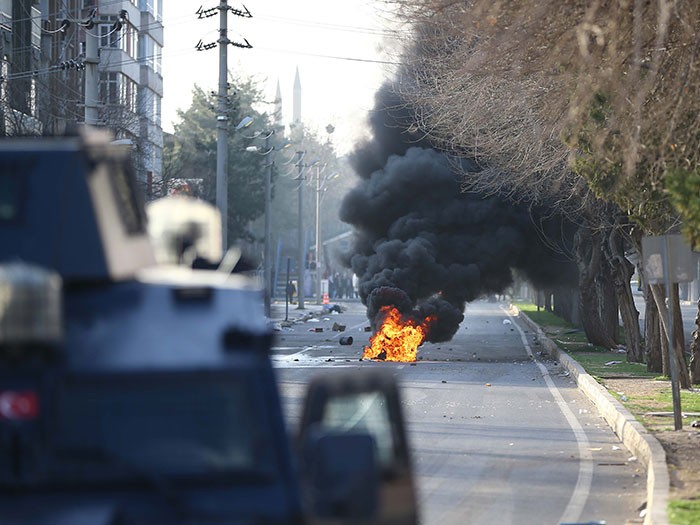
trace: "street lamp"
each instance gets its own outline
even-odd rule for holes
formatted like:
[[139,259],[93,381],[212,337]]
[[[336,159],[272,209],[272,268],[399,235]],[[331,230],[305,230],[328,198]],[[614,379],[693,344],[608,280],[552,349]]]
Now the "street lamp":
[[316,242],[315,256],[316,270],[316,284],[317,304],[322,304],[321,293],[321,273],[322,261],[320,253],[322,244],[321,239],[321,218],[320,214],[321,206],[321,198],[322,194],[326,189],[326,185],[329,181],[334,179],[338,176],[337,172],[325,177],[322,185],[320,175],[324,168],[317,166],[316,173],[316,230],[315,234]]
[[[274,163],[272,159],[265,164],[265,175],[264,230],[263,276],[264,284],[264,302],[265,312],[269,319],[271,312],[271,299],[273,288],[271,281],[271,257],[270,253],[271,241],[270,237],[271,215],[270,209],[271,203],[271,174]],[[285,149],[291,145],[288,141],[278,145],[270,145],[270,139],[274,133],[274,129],[257,135],[263,137],[265,141],[264,151],[262,151],[256,146],[248,146],[245,151],[254,152],[265,156],[275,151],[281,150]]]
[[319,158],[308,164],[301,163],[307,151],[297,151],[298,159],[296,164],[298,171],[298,178],[299,182],[298,191],[298,239],[299,261],[298,290],[298,304],[297,309],[304,309],[304,287],[305,257],[303,227],[303,183],[304,179],[303,174],[303,168],[307,168],[315,166],[320,160]]
[[[227,130],[226,128],[229,118],[223,111],[216,116],[217,124],[217,154],[216,177],[216,206],[221,215],[222,227],[222,252],[225,254],[228,248],[228,157]],[[239,130],[249,126],[253,121],[252,117],[245,116],[234,129]]]

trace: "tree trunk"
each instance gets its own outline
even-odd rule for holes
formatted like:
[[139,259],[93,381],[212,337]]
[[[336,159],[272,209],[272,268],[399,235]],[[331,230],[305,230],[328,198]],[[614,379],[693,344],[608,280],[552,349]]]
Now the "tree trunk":
[[662,366],[662,376],[670,378],[671,376],[669,358],[669,349],[668,340],[663,327],[660,317],[659,318],[660,339],[660,343]]
[[659,314],[650,285],[644,286],[645,304],[645,324],[644,331],[645,335],[644,340],[647,371],[662,374],[663,372],[663,359],[661,329]]
[[624,327],[627,362],[633,362],[640,363],[644,361],[644,352],[639,322],[639,313],[636,308],[628,280],[626,286],[622,285],[618,290],[620,309],[620,313]]
[[559,286],[555,288],[553,296],[553,310],[556,315],[575,326],[580,326],[580,321],[577,309],[578,305],[578,291],[575,287],[569,286]]
[[544,290],[544,307],[546,311],[551,312],[553,311],[552,304],[552,290],[548,288]]
[[631,277],[634,273],[634,266],[626,257],[624,251],[624,241],[619,229],[614,227],[609,238],[609,260],[613,276],[613,280],[618,299],[620,315],[624,326],[627,361],[641,363],[644,359],[642,340],[639,323],[639,313],[636,308],[630,284]]
[[[678,333],[676,317],[674,315],[674,341],[668,351],[669,359],[674,359],[677,367],[679,383],[681,387],[686,389],[691,388],[690,378],[684,354],[684,349],[681,345],[684,338],[682,334],[682,328],[680,337],[676,334]],[[652,285],[651,287],[655,302],[659,312],[659,316],[664,337],[668,339],[669,330],[668,321],[668,310],[666,306],[663,292],[664,288],[663,285]],[[678,299],[677,285],[673,285],[670,300],[674,301],[675,311],[680,312],[680,305]]]
[[590,343],[610,349],[616,348],[615,338],[606,328],[601,319],[599,308],[600,304],[599,298],[597,293],[596,278],[601,269],[602,249],[600,234],[596,233],[585,227],[579,227],[574,238],[574,252],[579,271],[580,311],[583,328]]
[[680,304],[680,292],[678,283],[673,283],[671,288],[672,294],[672,300],[675,306],[674,310],[673,327],[675,343],[675,349],[677,361],[677,370],[679,370],[679,376],[681,379],[681,386],[684,388],[691,388],[691,383],[689,370],[685,350],[686,349],[682,315]]
[[609,265],[603,264],[599,275],[596,279],[596,283],[600,306],[599,308],[601,320],[606,332],[610,334],[615,343],[619,342],[618,336],[619,332],[619,305],[614,282]]
[[696,314],[695,322],[696,328],[692,333],[692,338],[690,346],[690,362],[689,367],[690,371],[691,383],[695,385],[700,384],[700,299],[698,302],[698,311]]

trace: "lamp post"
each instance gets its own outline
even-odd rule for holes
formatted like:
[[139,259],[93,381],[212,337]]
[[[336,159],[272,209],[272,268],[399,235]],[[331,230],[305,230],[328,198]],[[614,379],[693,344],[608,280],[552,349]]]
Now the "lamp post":
[[[264,238],[263,261],[264,301],[265,313],[269,318],[271,313],[271,299],[273,288],[271,281],[271,257],[270,253],[271,245],[271,182],[272,168],[275,160],[271,159],[265,164],[264,183],[265,187],[264,204]],[[274,151],[287,148],[290,144],[287,142],[281,145],[277,146],[270,144],[271,137],[275,132],[272,130],[259,134],[265,139],[264,151],[260,151],[257,146],[248,146],[245,151],[256,152],[261,155],[268,155]]]
[[320,231],[321,227],[320,214],[320,167],[316,165],[316,208],[315,213],[316,221],[316,229],[315,233],[316,245],[315,253],[316,273],[316,304],[322,304],[321,293],[321,279],[320,250],[321,246],[320,239]]
[[[322,304],[321,289],[321,281],[322,274],[321,270],[322,264],[321,251],[322,247],[321,238],[321,224],[320,211],[321,191],[322,191],[320,178],[321,170],[318,166],[316,172],[316,230],[315,234],[316,242],[316,290],[317,304]],[[335,130],[334,126],[331,124],[326,125],[326,131],[328,135],[328,144],[330,147],[331,136]],[[334,177],[338,174],[334,174],[329,179]]]
[[305,154],[305,151],[297,151],[298,159],[297,165],[299,182],[298,191],[298,278],[298,288],[297,292],[298,298],[298,304],[297,309],[304,309],[304,283],[305,261],[305,255],[303,233],[303,178],[302,171],[303,167],[302,160]]
[[[270,257],[270,231],[271,219],[270,215],[271,199],[271,175],[273,162],[271,158],[265,165],[265,177],[264,182],[265,186],[264,219],[264,241],[263,264],[264,294],[264,302],[265,314],[269,319],[271,316],[271,305],[272,285],[270,281],[271,270]],[[270,136],[275,132],[271,131],[265,138],[265,149],[268,153],[272,151],[269,144]]]
[[304,183],[303,169],[315,166],[319,162],[319,158],[308,164],[301,163],[307,151],[297,151],[298,158],[296,165],[298,172],[298,178],[299,182],[298,191],[298,250],[299,256],[298,295],[298,304],[297,309],[304,309],[304,284],[305,278],[304,274],[305,270],[305,251],[303,229],[303,189]]
[[322,247],[321,236],[321,206],[322,194],[326,188],[325,184],[329,181],[337,177],[339,173],[334,173],[324,178],[323,183],[321,181],[321,174],[324,169],[317,166],[316,175],[316,253],[316,257],[315,261],[316,265],[316,282],[317,304],[322,304],[321,291],[321,274],[322,262],[321,251]]

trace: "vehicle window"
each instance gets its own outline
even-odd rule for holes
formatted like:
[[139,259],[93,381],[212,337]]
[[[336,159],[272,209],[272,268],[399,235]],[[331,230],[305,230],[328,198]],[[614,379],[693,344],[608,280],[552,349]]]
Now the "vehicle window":
[[126,475],[137,474],[136,469],[164,474],[182,475],[218,472],[244,472],[263,476],[272,470],[273,454],[268,439],[268,419],[260,406],[254,383],[250,378],[200,378],[195,382],[182,377],[170,380],[138,378],[127,383],[114,381],[81,383],[77,382],[66,383],[60,393],[54,436],[54,457],[59,468],[79,466],[79,476],[108,476],[117,473]]
[[394,458],[394,443],[390,419],[387,407],[387,400],[381,392],[369,392],[342,396],[330,397],[325,405],[321,427],[328,430],[355,431],[369,432],[374,438],[377,448],[378,458],[383,466],[390,466]]

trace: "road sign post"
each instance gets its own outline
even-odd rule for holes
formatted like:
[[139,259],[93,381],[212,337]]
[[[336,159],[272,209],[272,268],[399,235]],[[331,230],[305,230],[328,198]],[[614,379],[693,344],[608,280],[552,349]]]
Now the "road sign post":
[[674,325],[675,304],[671,299],[671,287],[674,283],[689,282],[693,280],[693,253],[680,235],[665,235],[661,236],[646,237],[642,238],[642,256],[644,263],[644,272],[647,283],[654,284],[664,283],[665,287],[668,306],[667,319],[667,334],[669,353],[669,370],[671,377],[674,420],[674,427],[676,431],[682,429],[682,416],[676,356]]

